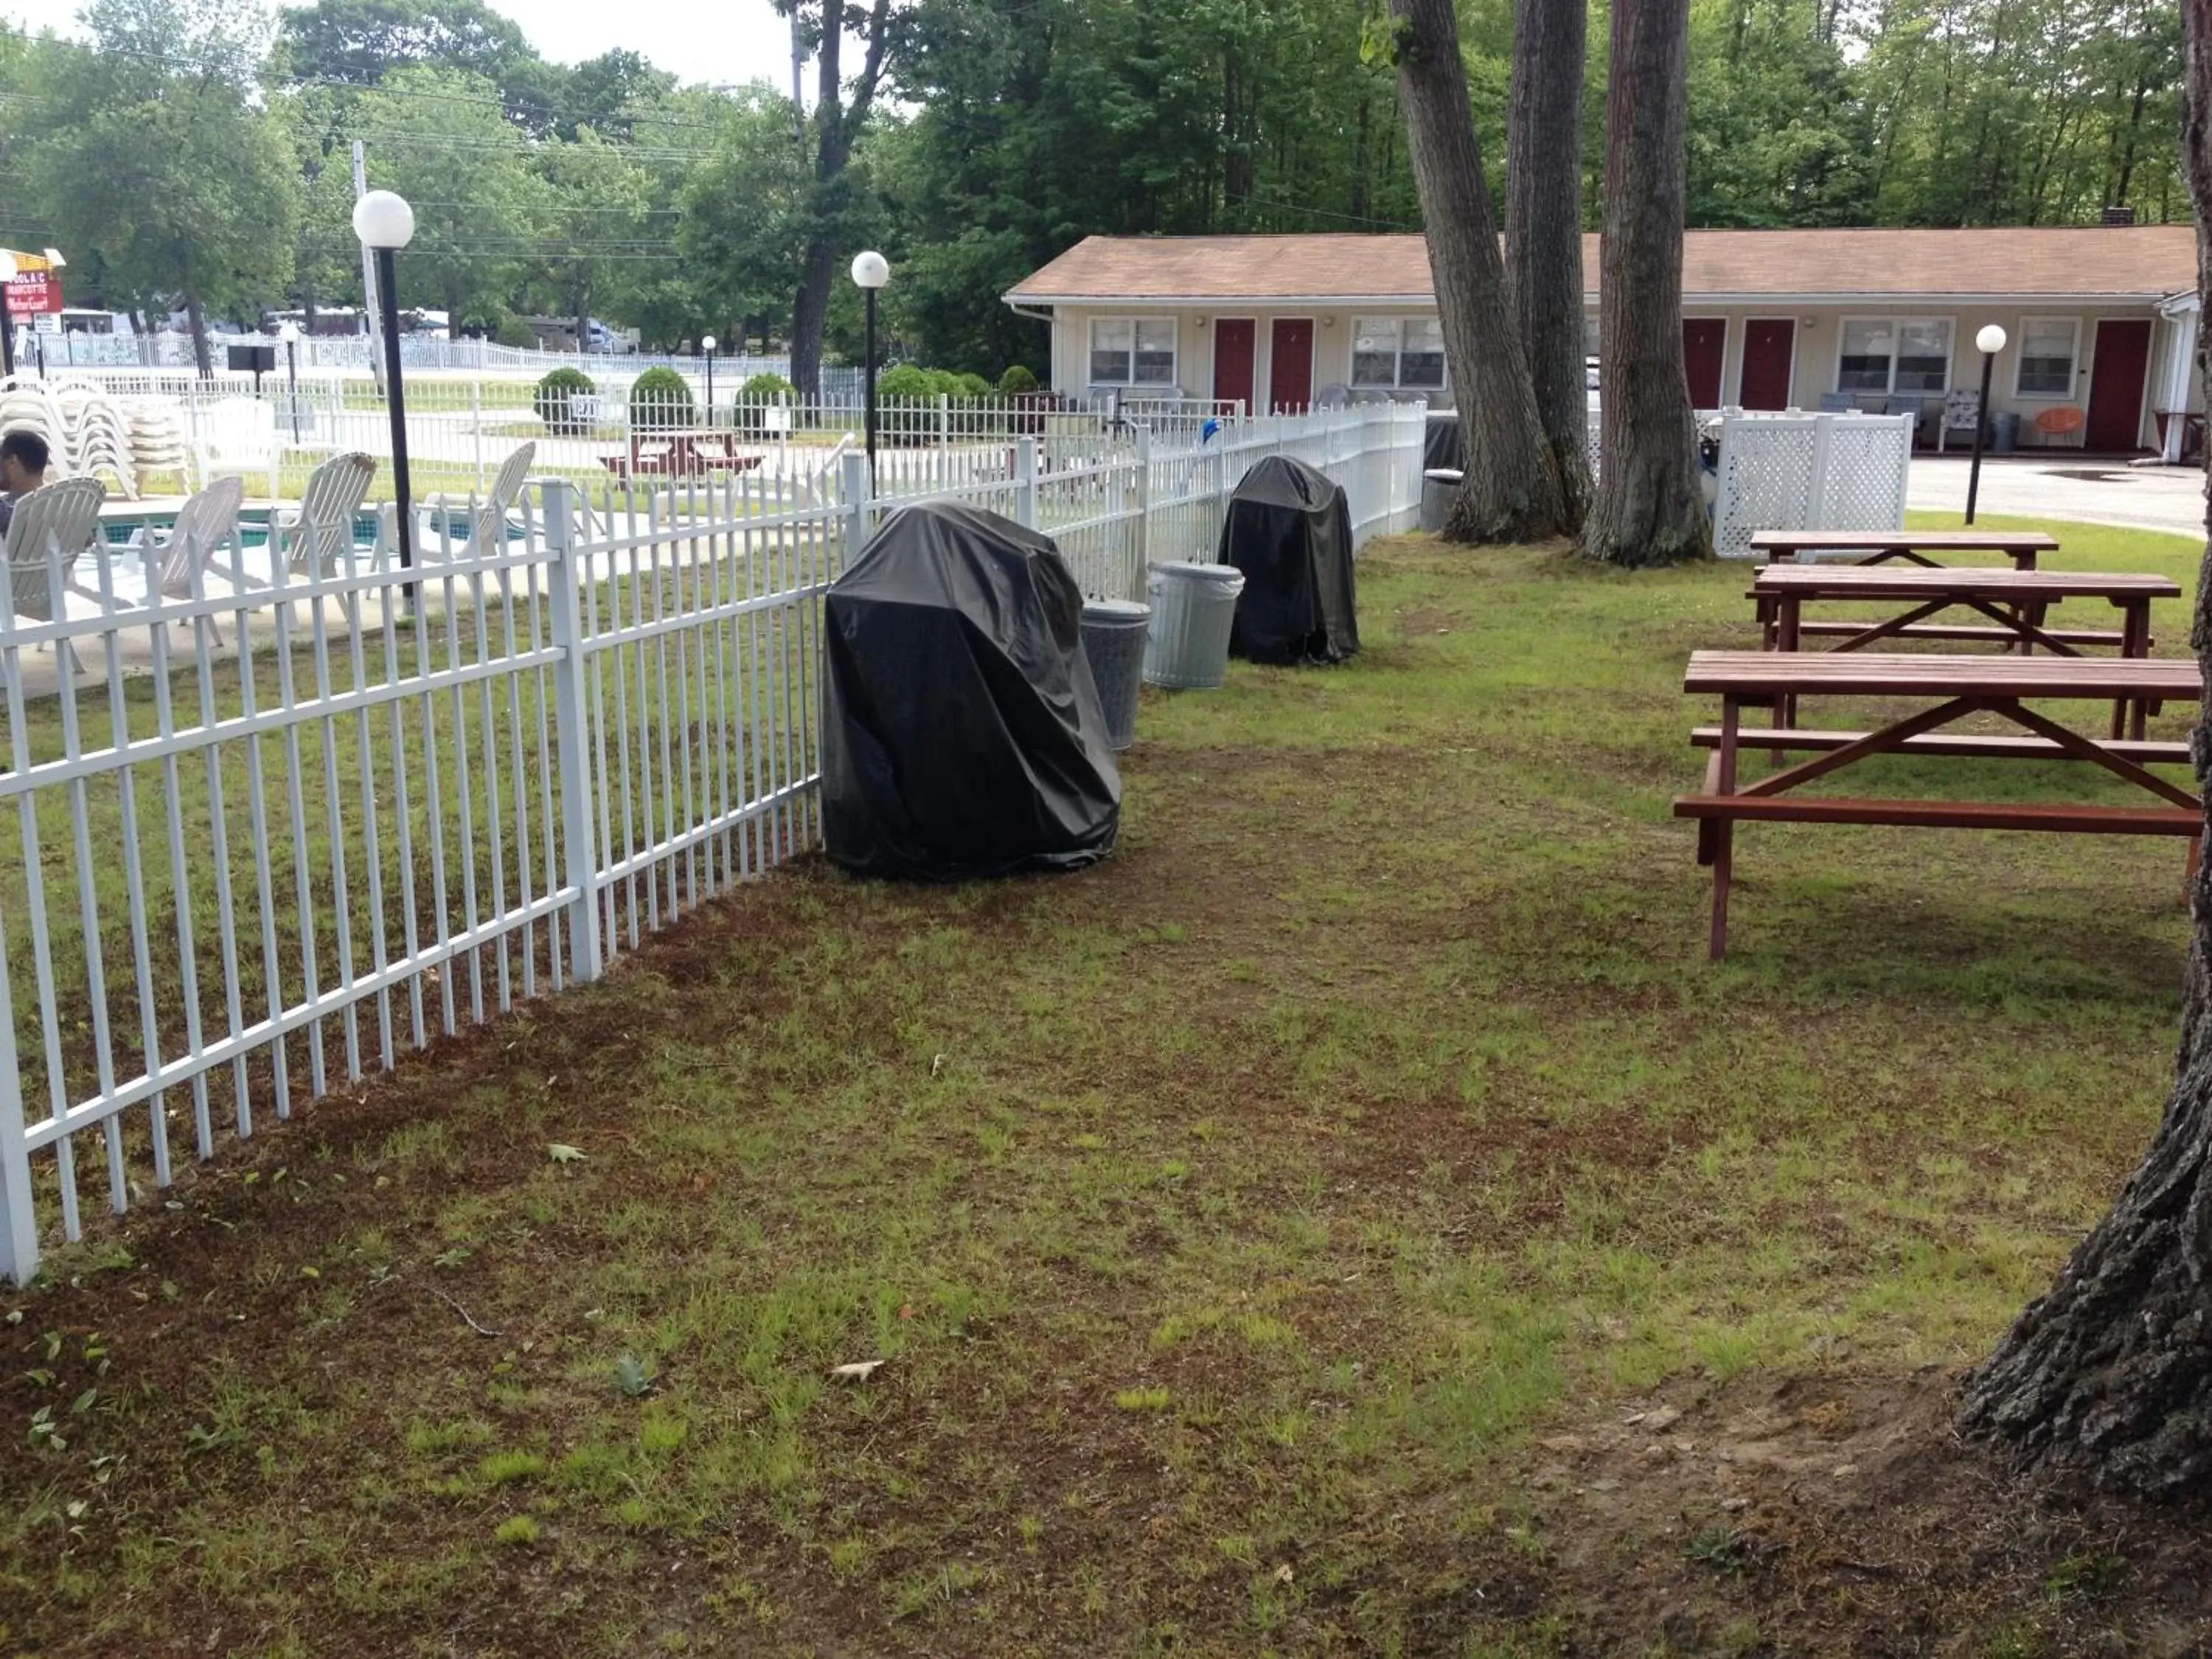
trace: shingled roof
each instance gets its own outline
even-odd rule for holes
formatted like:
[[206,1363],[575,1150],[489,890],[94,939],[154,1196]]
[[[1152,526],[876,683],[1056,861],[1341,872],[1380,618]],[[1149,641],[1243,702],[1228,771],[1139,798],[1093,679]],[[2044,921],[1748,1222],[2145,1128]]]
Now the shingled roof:
[[[1689,230],[1685,238],[1684,290],[1686,301],[1884,298],[2153,300],[2196,286],[2195,229],[2187,224],[2145,227],[1924,229]],[[1424,238],[1410,234],[1320,234],[1173,237],[1089,237],[1006,294],[1010,303],[1350,301],[1434,303]],[[1594,297],[1599,287],[1599,238],[1590,234],[1583,240],[1584,290]]]

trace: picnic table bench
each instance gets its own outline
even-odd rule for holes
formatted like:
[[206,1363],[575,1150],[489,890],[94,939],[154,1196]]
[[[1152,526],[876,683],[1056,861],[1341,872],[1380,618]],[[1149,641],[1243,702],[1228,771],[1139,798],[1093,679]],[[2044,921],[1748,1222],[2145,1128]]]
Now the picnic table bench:
[[1995,554],[2009,557],[2019,570],[2033,570],[2040,554],[2057,550],[2058,541],[2042,532],[1966,530],[1916,530],[1902,529],[1877,531],[1762,530],[1753,532],[1750,545],[1754,554],[1764,554],[1771,563],[1792,562],[1807,552],[1828,551],[1859,554],[1854,563],[1875,566],[1898,560],[1919,566],[1937,567],[1942,562],[1930,555]]
[[625,480],[639,476],[697,477],[716,471],[744,471],[761,466],[762,456],[738,454],[732,434],[719,430],[671,428],[632,433],[627,453],[601,458],[607,469]]
[[[2099,740],[2027,705],[2029,699],[2112,701],[2134,704],[2200,697],[2201,677],[2194,659],[1719,651],[1693,652],[1684,682],[1686,692],[1722,696],[1722,725],[1693,732],[1692,742],[1711,750],[1703,793],[1677,798],[1674,813],[1698,822],[1698,860],[1715,872],[1709,952],[1717,960],[1724,954],[1735,825],[1741,821],[1772,821],[2178,836],[2190,839],[2190,868],[2195,869],[2205,816],[2198,796],[2148,769],[2153,764],[2189,764],[2186,743]],[[1883,752],[1930,757],[2081,759],[2101,767],[2155,797],[2160,805],[1979,802],[1803,794],[1799,787]],[[1741,718],[1747,706],[1784,707],[1807,695],[1933,699],[1933,705],[1869,731],[1813,732],[1784,726],[1747,731]],[[1743,783],[1738,765],[1744,750],[1810,750],[1812,757]],[[1942,731],[1966,715],[1993,713],[2025,729],[2026,736]]]

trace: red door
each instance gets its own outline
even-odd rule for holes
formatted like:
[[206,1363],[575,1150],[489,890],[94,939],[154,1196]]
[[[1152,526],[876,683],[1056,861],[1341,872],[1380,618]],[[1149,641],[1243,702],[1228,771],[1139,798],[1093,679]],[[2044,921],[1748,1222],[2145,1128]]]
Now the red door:
[[1789,318],[1747,320],[1739,399],[1740,407],[1750,410],[1779,411],[1790,407],[1795,345],[1795,320]]
[[1212,398],[1219,402],[1242,402],[1249,411],[1253,408],[1256,325],[1252,319],[1217,319],[1216,327]]
[[1682,325],[1686,372],[1692,407],[1702,411],[1721,407],[1721,390],[1727,327],[1725,319],[1686,319]]
[[2097,325],[2084,442],[2085,448],[2092,452],[2125,453],[2140,446],[2140,427],[2151,331],[2149,319],[2104,320]]
[[1271,408],[1277,412],[1304,410],[1312,402],[1312,362],[1315,326],[1311,319],[1277,319],[1272,325],[1270,394]]

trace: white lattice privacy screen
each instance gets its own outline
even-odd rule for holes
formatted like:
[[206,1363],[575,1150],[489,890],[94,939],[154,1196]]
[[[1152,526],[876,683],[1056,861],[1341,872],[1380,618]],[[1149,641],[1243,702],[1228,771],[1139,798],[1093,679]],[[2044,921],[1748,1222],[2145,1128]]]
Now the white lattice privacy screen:
[[1903,525],[1914,422],[1910,416],[1786,415],[1731,415],[1723,419],[1715,526],[1715,550],[1722,557],[1749,557],[1751,535],[1760,529],[1888,529]]

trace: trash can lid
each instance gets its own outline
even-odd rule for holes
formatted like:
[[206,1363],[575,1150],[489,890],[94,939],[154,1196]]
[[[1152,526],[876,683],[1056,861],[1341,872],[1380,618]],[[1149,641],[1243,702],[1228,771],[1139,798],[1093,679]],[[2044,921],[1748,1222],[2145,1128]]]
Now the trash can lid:
[[1244,579],[1243,573],[1232,565],[1220,563],[1171,561],[1153,562],[1149,568],[1152,573],[1189,580],[1199,580],[1224,584],[1233,583],[1241,586]]
[[1091,600],[1085,603],[1082,611],[1082,619],[1086,622],[1131,624],[1149,621],[1152,608],[1144,603],[1124,600]]

